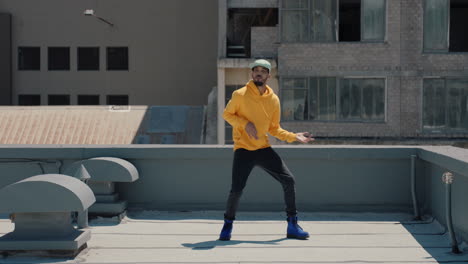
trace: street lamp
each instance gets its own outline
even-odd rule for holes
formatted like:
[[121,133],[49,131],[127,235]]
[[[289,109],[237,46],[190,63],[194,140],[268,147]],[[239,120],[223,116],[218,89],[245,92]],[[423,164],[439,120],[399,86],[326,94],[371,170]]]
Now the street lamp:
[[100,20],[106,23],[111,26],[114,26],[114,24],[103,18],[95,15],[94,10],[92,9],[87,9],[84,11],[84,15],[87,16],[91,16],[95,17]]

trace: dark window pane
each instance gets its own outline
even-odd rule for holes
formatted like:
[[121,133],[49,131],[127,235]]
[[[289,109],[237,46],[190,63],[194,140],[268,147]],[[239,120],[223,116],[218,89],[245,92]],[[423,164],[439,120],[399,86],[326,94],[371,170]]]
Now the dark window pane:
[[82,47],[78,48],[78,70],[99,70],[99,48],[97,47]]
[[70,70],[70,49],[67,47],[49,47],[48,50],[48,69],[51,70]]
[[385,12],[385,0],[362,0],[362,14],[363,20],[362,31],[363,40],[378,41],[383,41],[385,34],[385,19],[386,21]]
[[49,95],[48,98],[48,105],[70,105],[70,96],[68,95]]
[[18,69],[21,70],[40,70],[40,47],[19,47],[18,50]]
[[336,120],[336,78],[310,78],[310,85],[309,89],[310,93],[310,105],[309,120]]
[[78,95],[78,105],[98,105],[100,104],[99,99],[99,95]]
[[449,14],[448,9],[448,4],[447,0],[424,0],[424,16],[423,35],[424,39],[423,42],[423,46],[425,51],[447,51],[448,47],[448,18]]
[[129,69],[128,64],[128,48],[126,47],[108,47],[107,50],[107,70],[127,70]]
[[349,118],[351,109],[351,100],[350,89],[351,81],[348,79],[342,79],[340,83],[340,94],[339,98],[340,106],[340,119],[345,119]]
[[449,51],[454,52],[468,52],[468,35],[466,32],[466,25],[468,25],[468,1],[464,0],[450,0],[450,37]]
[[310,78],[309,81],[309,119],[311,120],[315,120],[319,119],[318,114],[319,116],[319,79],[321,78]]
[[447,103],[447,125],[449,128],[460,129],[468,129],[468,108],[467,104],[468,102],[468,79],[448,79],[446,83],[448,92]]
[[385,117],[385,107],[384,109],[385,103],[384,104],[385,96],[385,81],[382,79],[363,79],[361,84],[362,84],[363,103],[362,120],[379,120],[383,121]]
[[295,90],[283,90],[282,95],[282,120],[307,120],[307,90],[303,89],[297,89]]
[[446,106],[445,87],[445,83],[443,79],[425,79],[423,86],[423,127],[426,129],[441,129],[445,127],[445,117],[446,113],[445,110]]
[[307,79],[303,78],[286,78],[282,80],[282,88],[281,107],[282,111],[281,116],[282,120],[307,120],[308,116],[308,106],[309,102],[307,92]]
[[340,94],[339,98],[340,106],[340,119],[352,121],[384,121],[385,117],[385,80],[381,78],[379,79],[366,78],[362,79],[342,79],[340,82]]
[[311,2],[310,25],[310,37],[311,41],[320,41],[327,42],[336,41],[336,28],[337,12],[336,1],[324,0],[315,0]]
[[339,41],[360,41],[361,37],[361,0],[340,0],[339,3],[340,4],[339,9]]
[[361,119],[361,111],[362,103],[361,99],[362,93],[361,94],[362,86],[362,81],[358,79],[355,79],[351,81],[350,94],[350,118],[353,119],[358,120],[356,119]]
[[19,95],[18,98],[18,105],[26,106],[35,105],[39,105],[41,104],[40,95]]
[[318,99],[319,97],[318,118],[320,120],[335,120],[336,116],[336,78],[320,78],[319,82]]
[[107,98],[107,105],[129,105],[129,99],[128,95],[108,95]]

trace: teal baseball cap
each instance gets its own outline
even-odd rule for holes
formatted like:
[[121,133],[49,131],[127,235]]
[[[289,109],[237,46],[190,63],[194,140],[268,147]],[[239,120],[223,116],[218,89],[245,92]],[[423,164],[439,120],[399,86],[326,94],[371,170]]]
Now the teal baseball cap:
[[260,59],[256,60],[248,66],[250,66],[250,69],[252,69],[258,66],[260,66],[264,68],[268,69],[269,72],[271,72],[271,66],[270,62],[264,59]]

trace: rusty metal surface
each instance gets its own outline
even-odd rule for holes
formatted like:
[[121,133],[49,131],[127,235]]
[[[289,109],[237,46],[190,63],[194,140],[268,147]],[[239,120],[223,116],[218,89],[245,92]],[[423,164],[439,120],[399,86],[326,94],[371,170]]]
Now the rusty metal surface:
[[148,106],[132,106],[128,109],[111,109],[110,106],[41,106],[21,107],[0,107],[0,144],[132,144],[139,131],[143,131],[142,124],[144,124],[143,120],[147,111]]

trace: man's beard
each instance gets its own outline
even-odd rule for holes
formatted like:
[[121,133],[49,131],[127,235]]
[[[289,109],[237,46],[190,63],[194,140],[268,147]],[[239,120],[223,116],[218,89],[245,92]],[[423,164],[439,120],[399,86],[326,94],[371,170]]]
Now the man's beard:
[[254,83],[257,87],[265,85],[264,84],[264,82],[260,81],[254,81]]

